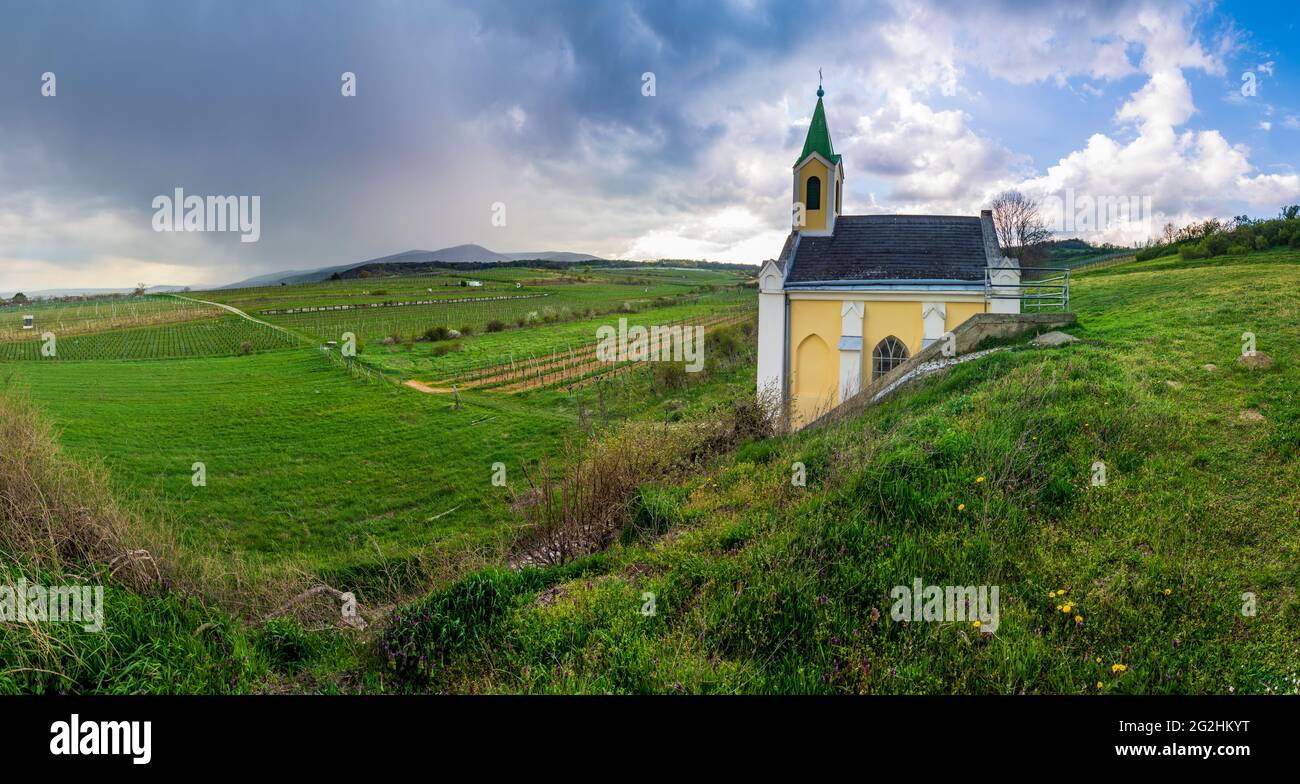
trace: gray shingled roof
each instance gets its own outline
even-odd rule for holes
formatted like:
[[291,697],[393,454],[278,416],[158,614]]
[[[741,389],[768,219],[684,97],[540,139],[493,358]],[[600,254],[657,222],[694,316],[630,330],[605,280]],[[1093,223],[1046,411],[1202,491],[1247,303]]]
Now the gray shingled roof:
[[[930,279],[983,281],[991,252],[998,255],[996,240],[985,236],[991,227],[979,217],[908,215],[868,215],[864,216],[841,216],[837,219],[833,236],[801,236],[798,241],[793,266],[787,277],[787,285],[820,281],[864,281],[894,279]],[[789,255],[794,238],[792,234],[782,252],[782,258]]]

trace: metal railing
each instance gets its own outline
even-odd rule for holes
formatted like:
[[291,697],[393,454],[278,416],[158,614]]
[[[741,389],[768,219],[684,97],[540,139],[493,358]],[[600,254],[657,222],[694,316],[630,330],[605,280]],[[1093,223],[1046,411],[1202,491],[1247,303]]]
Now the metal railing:
[[[1020,312],[1069,311],[1070,267],[1031,267],[1005,268],[987,267],[985,271],[985,306],[994,300],[1019,300]],[[994,278],[1009,272],[1018,273],[1018,283],[999,282]]]

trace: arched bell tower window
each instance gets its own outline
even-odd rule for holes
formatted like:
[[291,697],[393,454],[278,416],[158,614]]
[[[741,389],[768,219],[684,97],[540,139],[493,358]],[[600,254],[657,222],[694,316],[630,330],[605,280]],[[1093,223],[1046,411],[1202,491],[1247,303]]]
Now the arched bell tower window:
[[891,335],[877,344],[872,353],[873,371],[873,380],[879,378],[907,360],[909,355],[906,347],[900,340]]
[[821,209],[821,181],[819,177],[813,176],[807,180],[806,187],[805,205],[807,210],[811,211]]

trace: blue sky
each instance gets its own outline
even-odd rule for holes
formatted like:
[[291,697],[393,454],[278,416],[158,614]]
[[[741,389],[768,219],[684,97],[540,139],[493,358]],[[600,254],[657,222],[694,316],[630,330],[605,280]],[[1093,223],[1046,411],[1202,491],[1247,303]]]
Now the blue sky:
[[[824,71],[828,122],[846,167],[845,212],[975,213],[999,190],[1017,187],[1041,199],[1063,194],[1147,199],[1153,213],[1081,230],[1090,239],[1125,242],[1143,239],[1157,224],[1236,214],[1269,215],[1300,198],[1300,53],[1295,42],[1299,11],[1275,3],[1097,2],[695,2],[611,0],[449,3],[225,2],[3,3],[0,15],[0,290],[149,283],[221,284],[270,270],[338,264],[405,250],[474,242],[498,250],[570,250],[627,258],[680,256],[756,263],[777,253],[789,224],[790,170],[814,104],[818,67]],[[235,234],[155,232],[152,199],[177,187],[191,194],[260,195],[261,239],[242,244]],[[357,74],[357,96],[340,95],[340,75]],[[56,74],[57,95],[40,94],[45,72]],[[641,91],[645,72],[655,73],[655,96]],[[505,226],[492,223],[496,204],[505,205]],[[1249,71],[1255,94],[1240,92]]]

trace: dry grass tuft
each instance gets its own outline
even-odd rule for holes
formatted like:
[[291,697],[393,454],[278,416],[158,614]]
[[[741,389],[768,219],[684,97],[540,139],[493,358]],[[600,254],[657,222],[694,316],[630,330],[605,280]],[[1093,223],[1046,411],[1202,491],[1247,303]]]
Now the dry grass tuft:
[[82,464],[62,452],[49,425],[40,418],[28,400],[13,392],[0,394],[0,550],[9,558],[49,572],[86,574],[103,570],[125,585],[139,591],[165,581],[166,570],[155,547],[141,540],[132,515],[115,503],[102,468]]

